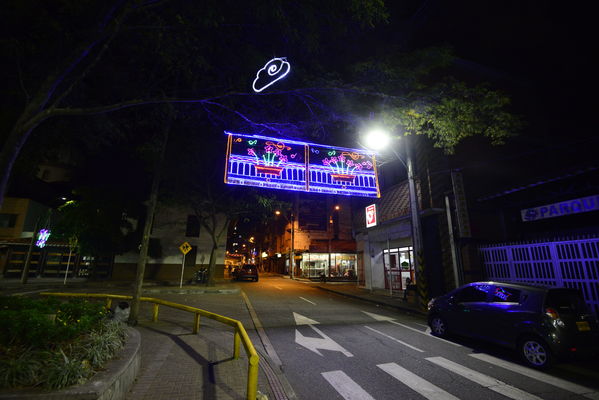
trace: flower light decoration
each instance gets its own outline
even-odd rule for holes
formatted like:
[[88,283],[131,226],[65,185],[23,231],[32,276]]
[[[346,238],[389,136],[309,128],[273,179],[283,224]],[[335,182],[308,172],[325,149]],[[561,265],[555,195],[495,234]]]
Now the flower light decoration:
[[322,163],[331,169],[331,176],[335,181],[342,182],[352,182],[356,176],[353,172],[356,171],[361,171],[363,168],[372,169],[373,165],[371,161],[367,160],[363,161],[365,156],[357,153],[344,151],[338,154],[336,150],[332,150],[327,153],[331,157],[322,159]]
[[[252,146],[247,149],[248,154],[255,157],[256,161],[255,169],[260,173],[275,175],[279,175],[284,168],[280,163],[287,163],[288,159],[287,155],[283,154],[283,151],[290,151],[291,147],[287,146],[283,143],[279,142],[266,141],[264,148],[264,151],[261,158],[257,155],[256,151]],[[258,140],[250,140],[247,142],[251,145],[255,145]]]
[[225,132],[229,136],[226,152],[226,167],[223,181],[228,184],[285,190],[367,197],[380,197],[376,167],[375,154],[364,150],[317,144],[291,139]]

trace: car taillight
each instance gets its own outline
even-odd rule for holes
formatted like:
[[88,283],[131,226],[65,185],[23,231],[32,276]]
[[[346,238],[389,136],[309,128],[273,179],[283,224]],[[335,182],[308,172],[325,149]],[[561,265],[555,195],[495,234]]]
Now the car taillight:
[[553,325],[557,327],[564,327],[565,325],[564,321],[560,319],[560,317],[557,311],[551,307],[547,307],[545,310],[545,314],[551,318],[552,320]]
[[559,315],[557,311],[554,309],[550,307],[547,307],[544,313],[552,319],[555,320],[559,319]]

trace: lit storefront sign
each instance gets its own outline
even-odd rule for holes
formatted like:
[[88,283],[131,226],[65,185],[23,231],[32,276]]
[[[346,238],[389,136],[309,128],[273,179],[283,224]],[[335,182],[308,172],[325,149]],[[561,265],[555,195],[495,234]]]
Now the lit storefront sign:
[[46,243],[49,238],[51,233],[50,230],[46,229],[41,229],[38,234],[38,237],[35,245],[41,248],[45,247]]
[[366,226],[367,228],[372,227],[377,225],[377,217],[376,206],[377,205],[374,204],[367,206],[365,210],[366,220]]
[[575,214],[599,210],[599,194],[587,197],[569,200],[561,202],[521,210],[521,216],[523,221],[526,222]]
[[248,135],[225,132],[228,136],[226,159],[225,183],[229,184],[297,191],[368,197],[380,197],[376,167],[375,154],[363,150],[321,145],[306,142],[254,135]]

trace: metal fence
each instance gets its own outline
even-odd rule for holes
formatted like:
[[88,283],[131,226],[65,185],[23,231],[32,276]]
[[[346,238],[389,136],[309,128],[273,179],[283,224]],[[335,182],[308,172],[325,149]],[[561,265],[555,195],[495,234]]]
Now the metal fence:
[[560,287],[577,288],[583,293],[586,303],[595,314],[599,317],[599,238],[587,239],[518,244],[481,246],[479,250],[484,264],[484,270],[488,279],[493,280],[508,281]]

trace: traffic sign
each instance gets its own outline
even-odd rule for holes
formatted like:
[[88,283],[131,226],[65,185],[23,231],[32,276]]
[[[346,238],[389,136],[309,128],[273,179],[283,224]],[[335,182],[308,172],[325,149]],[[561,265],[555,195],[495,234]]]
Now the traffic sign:
[[191,252],[192,247],[188,242],[184,242],[180,247],[179,245],[179,249],[185,256],[190,250]]

